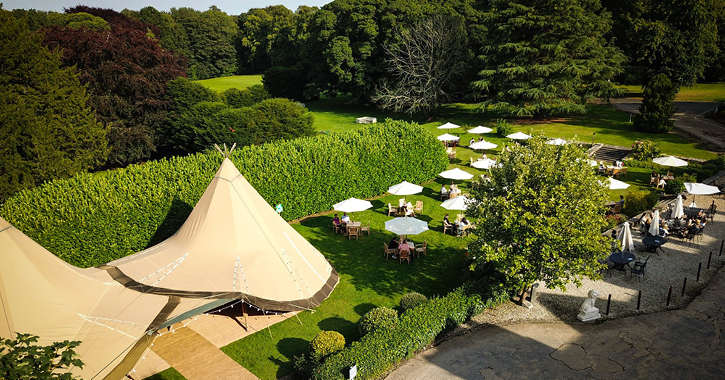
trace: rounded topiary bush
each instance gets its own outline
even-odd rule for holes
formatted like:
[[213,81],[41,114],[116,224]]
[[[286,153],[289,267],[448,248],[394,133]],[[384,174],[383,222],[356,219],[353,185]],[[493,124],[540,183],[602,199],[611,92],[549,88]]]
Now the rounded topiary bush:
[[310,343],[310,349],[312,357],[319,359],[323,358],[341,350],[345,347],[345,339],[343,335],[336,331],[322,331],[314,337]]
[[427,297],[425,295],[415,292],[411,292],[406,294],[401,298],[400,302],[400,306],[403,311],[413,308],[427,301]]
[[377,307],[366,313],[362,318],[360,322],[360,331],[361,337],[380,328],[386,328],[394,326],[398,320],[398,315],[396,311],[390,308],[384,307]]

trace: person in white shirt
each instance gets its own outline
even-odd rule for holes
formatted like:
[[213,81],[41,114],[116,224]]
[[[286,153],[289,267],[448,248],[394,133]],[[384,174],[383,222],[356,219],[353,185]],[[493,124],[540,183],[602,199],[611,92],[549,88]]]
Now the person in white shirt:
[[350,222],[350,217],[345,213],[344,212],[342,218],[341,216],[341,221],[346,224]]

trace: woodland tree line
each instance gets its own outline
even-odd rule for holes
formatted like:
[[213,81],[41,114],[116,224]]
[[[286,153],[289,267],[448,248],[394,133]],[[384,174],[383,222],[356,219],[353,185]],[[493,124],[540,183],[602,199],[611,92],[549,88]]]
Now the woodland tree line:
[[[125,165],[149,159],[204,150],[215,141],[246,145],[313,134],[312,116],[294,101],[312,101],[324,96],[350,95],[351,101],[409,113],[433,115],[439,105],[454,101],[478,102],[483,109],[521,116],[545,117],[559,113],[584,112],[587,99],[617,95],[616,83],[647,83],[656,76],[659,89],[664,79],[672,90],[701,81],[725,81],[725,8],[723,0],[490,0],[482,1],[466,0],[336,0],[320,8],[304,6],[292,11],[279,4],[231,16],[213,6],[204,11],[178,7],[165,12],[149,7],[121,12],[78,5],[61,13],[26,10],[0,11],[1,70],[0,75],[0,176],[11,179],[0,185],[0,200],[21,189],[86,170]],[[228,75],[262,73],[264,86],[216,94],[191,81]]]

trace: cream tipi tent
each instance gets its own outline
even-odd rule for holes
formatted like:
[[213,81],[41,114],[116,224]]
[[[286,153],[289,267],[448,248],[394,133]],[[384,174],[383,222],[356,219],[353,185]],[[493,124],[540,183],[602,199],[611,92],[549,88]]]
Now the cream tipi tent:
[[76,350],[84,364],[83,368],[73,368],[72,372],[86,379],[119,379],[132,369],[139,356],[154,337],[150,334],[167,321],[213,301],[144,294],[128,289],[117,282],[105,271],[97,268],[81,269],[67,264],[0,217],[0,337],[14,339],[17,332],[34,334],[40,337],[38,344],[46,345],[59,341],[67,340],[83,342]]
[[331,293],[338,281],[338,275],[323,255],[282,219],[240,173],[229,159],[225,158],[215,176],[184,224],[172,237],[146,250],[107,264],[133,283],[155,294],[172,294],[191,297],[241,299],[262,309],[280,311],[298,311],[316,307]]

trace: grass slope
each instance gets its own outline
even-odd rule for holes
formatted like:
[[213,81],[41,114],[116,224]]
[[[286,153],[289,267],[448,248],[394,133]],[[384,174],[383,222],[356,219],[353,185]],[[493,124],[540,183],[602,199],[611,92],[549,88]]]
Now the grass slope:
[[200,84],[218,92],[222,92],[230,88],[237,88],[241,89],[262,83],[262,75],[237,75],[235,76],[231,76],[207,79],[196,81]]
[[[725,100],[725,83],[720,82],[718,83],[708,83],[696,84],[690,87],[682,87],[676,97],[676,101],[720,101]],[[628,85],[623,87],[629,92],[631,97],[642,97],[642,86],[638,85]]]

